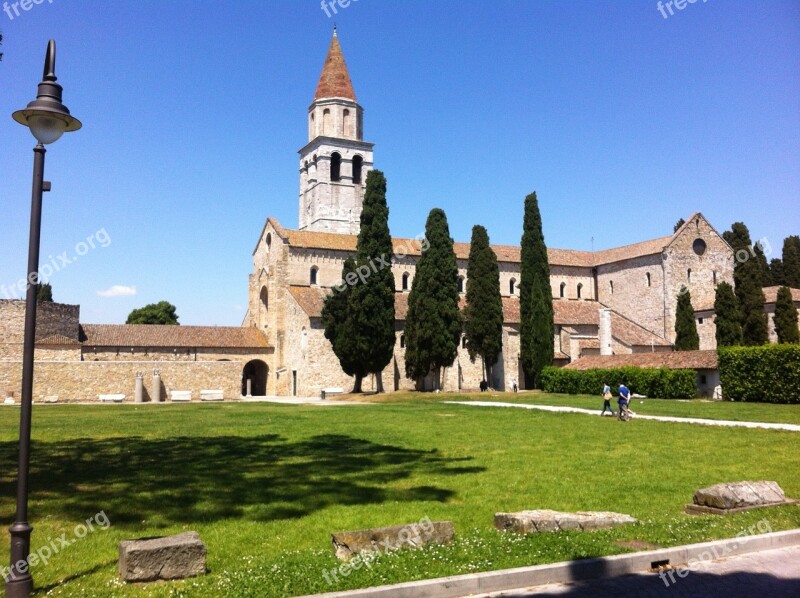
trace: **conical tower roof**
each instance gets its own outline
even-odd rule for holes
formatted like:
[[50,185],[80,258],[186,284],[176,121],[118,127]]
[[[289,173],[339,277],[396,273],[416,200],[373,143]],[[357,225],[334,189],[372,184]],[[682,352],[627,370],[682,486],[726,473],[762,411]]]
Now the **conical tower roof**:
[[334,29],[333,36],[316,90],[314,99],[318,100],[324,98],[339,97],[357,101],[335,28]]

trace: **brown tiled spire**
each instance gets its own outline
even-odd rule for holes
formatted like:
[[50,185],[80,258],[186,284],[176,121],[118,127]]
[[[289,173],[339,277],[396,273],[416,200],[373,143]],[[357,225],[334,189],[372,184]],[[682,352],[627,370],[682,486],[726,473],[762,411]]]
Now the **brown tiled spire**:
[[318,100],[323,98],[340,97],[356,101],[356,97],[354,91],[339,42],[335,26],[333,36],[315,94],[314,99]]

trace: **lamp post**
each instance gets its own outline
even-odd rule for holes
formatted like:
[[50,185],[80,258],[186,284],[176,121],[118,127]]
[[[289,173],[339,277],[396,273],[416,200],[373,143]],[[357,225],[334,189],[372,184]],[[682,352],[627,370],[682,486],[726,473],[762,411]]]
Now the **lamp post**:
[[26,308],[24,333],[17,497],[15,521],[9,529],[11,538],[10,569],[5,581],[6,598],[28,598],[33,588],[33,580],[29,569],[30,537],[32,529],[27,520],[28,487],[35,335],[41,221],[42,193],[50,190],[50,183],[43,181],[45,149],[43,145],[54,143],[65,132],[78,130],[81,126],[80,121],[71,116],[68,109],[61,103],[62,87],[56,82],[55,67],[56,49],[54,40],[49,40],[44,65],[43,79],[38,86],[37,98],[28,104],[26,108],[13,113],[14,120],[28,127],[38,143],[34,149],[34,158],[27,280]]

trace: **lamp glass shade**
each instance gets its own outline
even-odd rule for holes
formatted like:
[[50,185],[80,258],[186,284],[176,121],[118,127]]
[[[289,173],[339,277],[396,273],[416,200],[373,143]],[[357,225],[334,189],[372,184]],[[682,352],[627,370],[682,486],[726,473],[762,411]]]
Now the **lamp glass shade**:
[[34,137],[41,143],[45,145],[51,144],[59,139],[65,131],[68,123],[54,115],[40,113],[29,116],[27,120],[28,125]]

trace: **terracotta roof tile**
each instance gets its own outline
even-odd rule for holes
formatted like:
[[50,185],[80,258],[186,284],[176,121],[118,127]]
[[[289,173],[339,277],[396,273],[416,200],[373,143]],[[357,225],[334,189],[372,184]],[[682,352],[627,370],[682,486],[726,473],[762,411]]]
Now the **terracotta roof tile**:
[[611,324],[613,337],[630,346],[670,346],[671,344],[663,338],[651,332],[622,316],[613,310],[611,313]]
[[[765,297],[765,303],[775,303],[777,300],[777,296],[778,290],[782,287],[778,286],[773,286],[771,287],[766,287],[762,289]],[[800,289],[790,288],[792,296],[793,302],[800,302]]]
[[[551,266],[569,266],[590,268],[596,265],[604,264],[640,256],[660,253],[672,238],[670,236],[616,248],[595,252],[552,248],[548,248],[548,259]],[[301,248],[309,248],[355,252],[357,239],[356,235],[306,231],[281,228],[290,246]],[[499,262],[512,263],[521,263],[520,246],[499,245],[493,244],[492,248],[497,256]],[[419,240],[404,238],[392,238],[394,253],[402,252],[408,255],[417,256],[421,255]],[[457,259],[468,260],[470,243],[454,242],[454,249]],[[279,225],[273,222],[277,229]]]
[[321,317],[321,313],[325,296],[327,295],[330,290],[317,287],[299,286],[289,286],[288,288],[291,295],[304,312],[310,317]]
[[39,346],[79,346],[82,344],[77,340],[58,333],[36,341],[34,345]]
[[315,94],[314,99],[316,100],[324,98],[339,97],[356,101],[356,97],[337,35],[335,31],[329,48]]
[[127,325],[81,324],[85,346],[124,347],[225,348],[267,348],[267,342],[264,334],[254,327],[230,327],[167,325]]
[[701,351],[655,352],[611,355],[593,355],[585,356],[564,367],[568,369],[580,370],[610,368],[629,366],[648,368],[689,369],[715,369],[717,365],[717,353],[713,350],[705,350]]

